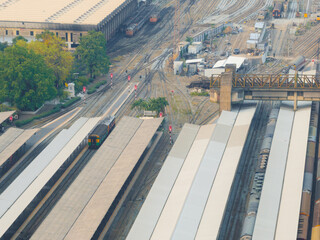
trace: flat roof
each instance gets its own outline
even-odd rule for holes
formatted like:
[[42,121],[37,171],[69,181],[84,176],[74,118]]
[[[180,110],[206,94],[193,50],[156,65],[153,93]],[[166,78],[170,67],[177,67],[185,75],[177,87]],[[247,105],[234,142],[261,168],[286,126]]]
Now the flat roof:
[[[0,224],[2,227],[0,230],[0,236],[2,236],[5,232],[8,229],[15,219],[11,218],[12,206],[21,195],[40,174],[55,157],[73,136],[84,124],[88,120],[85,118],[81,118],[68,130],[62,130],[56,138],[41,152],[5,190],[1,193],[0,198]],[[10,221],[8,220],[8,216],[12,220]],[[10,213],[8,211],[10,207]]]
[[266,171],[262,190],[253,233],[253,239],[266,240],[274,239],[276,228],[278,212],[280,203],[285,169],[291,133],[294,118],[293,103],[282,102],[276,124]]
[[[18,137],[0,153],[0,166],[10,158],[26,141],[36,133],[39,129],[30,129],[23,131],[19,137]],[[0,138],[0,143],[1,141],[1,136]]]
[[69,24],[92,24],[96,25],[109,15],[120,6],[128,0],[57,0],[53,1],[49,0],[22,0],[18,1],[7,1],[4,3],[0,4],[0,21],[29,22],[47,22]]
[[150,239],[152,233],[173,186],[181,168],[199,130],[199,126],[186,123],[183,127],[169,154],[164,163],[151,189],[134,222],[126,239],[130,240],[143,239]]
[[124,116],[117,124],[115,128],[87,164],[67,190],[56,204],[31,237],[31,239],[63,239],[66,235],[86,205],[105,177],[142,123],[144,120]]
[[[20,215],[24,210],[32,201],[46,184],[62,165],[72,154],[84,140],[88,135],[89,133],[98,122],[101,118],[92,118],[87,121],[83,125],[79,124],[81,127],[80,129],[74,128],[75,134],[69,130],[66,133],[71,135],[72,137],[70,141],[66,142],[63,148],[53,159],[24,191],[16,200],[14,204],[8,210],[4,216],[0,219],[0,223],[6,223],[0,226],[5,226],[4,229],[8,228]],[[68,139],[68,136],[65,138]]]
[[[16,112],[14,111],[8,111],[6,112],[0,112],[0,124],[1,124],[13,114]],[[1,10],[0,12],[1,14]]]
[[245,62],[246,58],[242,57],[229,56],[227,59],[217,61],[215,65],[214,64],[213,68],[225,67],[228,64],[236,64],[236,68],[239,69],[244,62]]
[[237,117],[238,111],[229,112],[224,110],[219,118],[202,161],[198,169],[195,177],[180,215],[171,239],[194,239],[196,235],[199,224],[213,183],[230,136],[234,124]]
[[118,194],[139,160],[148,146],[164,118],[156,118],[154,119],[144,120],[140,127],[130,141],[103,181],[79,216],[66,236],[65,239],[92,239],[94,234],[100,223],[112,205]]
[[260,37],[260,33],[250,33],[250,38],[249,36],[250,40],[258,40]]
[[265,25],[265,23],[263,22],[256,22],[255,24],[255,28],[257,28],[262,29]]
[[219,230],[222,222],[231,189],[236,172],[247,137],[252,120],[256,110],[256,106],[248,106],[242,105],[233,128],[226,148],[213,184],[203,214],[202,218],[197,231],[196,239],[218,239]]
[[199,131],[186,158],[174,185],[163,209],[160,217],[154,230],[152,235],[152,239],[170,239],[184,204],[186,198],[190,189],[198,168],[207,148],[215,127],[216,126],[212,124],[210,125],[201,126]]
[[295,113],[293,127],[291,135],[288,157],[286,167],[281,199],[275,236],[274,240],[291,239],[296,239],[297,237],[301,201],[306,159],[307,154],[307,150],[309,130],[309,125],[311,114],[311,102],[299,102],[298,109]]
[[13,128],[9,128],[7,131],[0,136],[0,153],[6,149],[12,142],[22,134],[24,130],[23,129]]

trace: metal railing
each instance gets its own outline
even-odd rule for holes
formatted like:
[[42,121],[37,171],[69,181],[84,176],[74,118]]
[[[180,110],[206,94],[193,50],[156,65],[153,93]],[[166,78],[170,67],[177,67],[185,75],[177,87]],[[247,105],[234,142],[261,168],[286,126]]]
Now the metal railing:
[[[235,88],[260,89],[305,89],[309,89],[320,90],[320,80],[319,76],[311,75],[292,75],[286,74],[282,75],[262,74],[235,74],[235,75],[232,81],[232,87]],[[221,84],[222,76],[220,75],[214,75],[211,79],[210,84],[210,88],[220,88]]]

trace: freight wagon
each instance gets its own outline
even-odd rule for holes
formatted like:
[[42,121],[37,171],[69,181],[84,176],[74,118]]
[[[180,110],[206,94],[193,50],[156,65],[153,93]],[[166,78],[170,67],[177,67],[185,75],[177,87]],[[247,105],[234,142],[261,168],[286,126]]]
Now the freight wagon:
[[283,10],[283,3],[281,2],[277,2],[274,7],[273,12],[273,17],[276,18],[281,18],[281,17]]
[[150,15],[149,22],[153,24],[157,23],[159,19],[159,13],[157,12],[158,13],[154,13]]
[[98,149],[102,144],[107,137],[111,132],[115,126],[115,117],[113,116],[108,116],[99,123],[92,132],[89,136],[88,141],[89,148],[94,149]]
[[125,31],[126,36],[131,37],[133,37],[137,31],[139,31],[142,27],[148,20],[150,15],[149,16],[151,9],[155,6],[148,5],[145,5],[141,6],[138,12],[136,17],[126,24],[128,26]]

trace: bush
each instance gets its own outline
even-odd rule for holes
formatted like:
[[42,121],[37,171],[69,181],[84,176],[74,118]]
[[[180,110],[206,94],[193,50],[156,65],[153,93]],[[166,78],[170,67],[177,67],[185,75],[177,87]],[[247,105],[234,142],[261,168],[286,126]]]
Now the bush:
[[209,93],[207,92],[191,92],[190,95],[193,96],[209,96]]
[[88,94],[92,94],[93,93],[101,86],[107,83],[107,81],[105,80],[103,81],[101,81],[94,84],[93,86],[89,87],[88,91],[87,92]]
[[60,106],[63,108],[66,108],[73,104],[74,103],[80,100],[82,98],[80,97],[75,97],[69,100]]
[[20,127],[29,123],[36,119],[40,119],[41,118],[46,117],[52,114],[60,111],[61,109],[61,105],[57,105],[56,107],[51,110],[35,116],[31,118],[28,119],[15,121],[15,125],[18,127]]

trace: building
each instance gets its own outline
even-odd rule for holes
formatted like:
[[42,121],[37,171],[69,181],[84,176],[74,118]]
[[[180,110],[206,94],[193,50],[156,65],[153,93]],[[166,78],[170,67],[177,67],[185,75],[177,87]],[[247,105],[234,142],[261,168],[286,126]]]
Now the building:
[[137,0],[70,0],[58,1],[44,0],[40,1],[34,0],[21,0],[19,1],[7,1],[0,3],[0,42],[7,42],[11,43],[13,38],[18,36],[22,36],[29,40],[35,39],[36,35],[41,33],[45,30],[49,30],[66,41],[69,48],[75,46],[79,41],[80,37],[84,35],[91,30],[97,30],[103,32],[107,40],[114,36],[119,27],[135,9],[138,4]]

